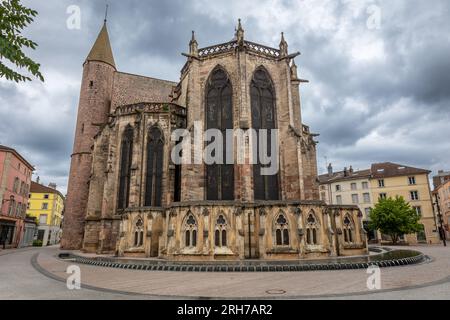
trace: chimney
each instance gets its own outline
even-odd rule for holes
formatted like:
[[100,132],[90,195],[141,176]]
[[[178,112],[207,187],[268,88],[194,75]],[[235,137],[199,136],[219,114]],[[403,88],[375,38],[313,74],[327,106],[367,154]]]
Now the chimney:
[[353,174],[354,171],[352,166],[351,165],[349,170],[350,174]]
[[328,170],[328,175],[331,177],[333,174],[333,168],[331,163],[330,163],[327,168]]
[[348,171],[346,166],[344,169],[344,177],[347,177],[348,175]]
[[49,183],[48,187],[49,187],[56,190],[57,186],[57,184],[55,183]]
[[40,182],[40,178],[41,177],[37,176],[36,181],[37,184],[41,183]]

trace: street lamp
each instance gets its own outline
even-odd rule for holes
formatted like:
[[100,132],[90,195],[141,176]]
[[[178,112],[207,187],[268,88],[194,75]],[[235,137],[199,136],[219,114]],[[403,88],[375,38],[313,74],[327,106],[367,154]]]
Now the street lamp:
[[443,216],[442,216],[439,203],[439,196],[436,192],[435,197],[435,201],[437,202],[433,203],[436,205],[437,211],[438,214],[437,214],[440,226],[439,229],[439,233],[445,247],[447,246],[446,241],[446,236],[444,226]]

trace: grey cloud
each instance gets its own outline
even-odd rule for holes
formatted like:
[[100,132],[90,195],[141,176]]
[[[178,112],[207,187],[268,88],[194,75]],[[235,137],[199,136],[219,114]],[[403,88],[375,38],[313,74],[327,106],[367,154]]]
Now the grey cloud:
[[[278,46],[279,32],[285,31],[291,51],[302,51],[302,56],[297,59],[301,77],[308,78],[312,82],[302,87],[303,118],[313,131],[321,133],[318,158],[321,170],[325,170],[325,154],[337,169],[352,164],[357,168],[367,168],[372,162],[385,161],[399,162],[434,169],[449,169],[450,143],[441,137],[450,119],[450,92],[447,88],[450,81],[450,47],[448,39],[450,3],[445,0],[421,1],[366,1],[361,3],[380,5],[382,12],[381,30],[367,30],[365,6],[357,15],[352,16],[351,1],[333,1],[321,0],[309,6],[310,1],[257,1],[250,11],[233,9],[249,2],[229,0],[227,4],[203,1],[200,13],[193,1],[127,1],[111,0],[108,27],[118,68],[122,71],[175,80],[179,79],[179,71],[186,60],[179,53],[187,51],[191,30],[196,30],[200,47],[231,40],[237,17],[242,17],[247,38],[271,46]],[[38,50],[29,54],[41,63],[47,82],[42,86],[27,86],[21,90],[17,86],[0,84],[0,142],[19,148],[38,168],[38,173],[45,182],[56,181],[64,192],[67,180],[83,62],[101,27],[105,2],[86,0],[35,1],[27,0],[26,4],[39,10],[39,18],[25,33],[40,44]],[[274,22],[272,12],[288,13],[300,3],[305,11],[297,13],[303,18],[316,13],[310,11],[325,4],[339,25],[330,29],[310,26],[304,20]],[[366,40],[369,45],[378,40],[383,44],[384,58],[357,62],[352,55],[349,45]],[[82,15],[81,31],[66,29],[67,7],[73,4],[80,6]],[[369,138],[378,131],[388,143],[373,143]],[[222,12],[221,18],[210,12]],[[42,115],[36,112],[36,108],[42,108]]]

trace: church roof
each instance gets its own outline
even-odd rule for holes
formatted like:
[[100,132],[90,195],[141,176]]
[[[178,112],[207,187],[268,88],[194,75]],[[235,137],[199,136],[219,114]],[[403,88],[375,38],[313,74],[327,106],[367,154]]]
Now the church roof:
[[115,63],[110,42],[109,35],[107,29],[106,22],[105,22],[86,60],[87,61],[99,61],[107,63],[111,65],[115,68]]

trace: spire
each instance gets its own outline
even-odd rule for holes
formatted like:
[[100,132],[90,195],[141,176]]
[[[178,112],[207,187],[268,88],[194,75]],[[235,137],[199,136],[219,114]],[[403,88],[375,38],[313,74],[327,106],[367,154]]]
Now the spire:
[[294,80],[298,80],[298,69],[294,59],[292,60],[291,71],[291,79]]
[[109,64],[115,68],[115,63],[110,43],[109,36],[106,23],[106,18],[103,26],[86,60],[87,61],[99,61],[104,62]]
[[237,42],[240,47],[243,47],[244,43],[244,29],[242,27],[241,23],[241,19],[238,19],[238,26],[235,35]]
[[288,45],[284,37],[284,32],[282,32],[281,35],[281,39],[279,47],[280,49],[280,53],[282,57],[284,57],[288,55]]
[[197,56],[198,56],[198,42],[197,42],[195,37],[195,33],[196,32],[192,31],[192,36],[191,40],[189,44],[190,51],[190,55]]
[[106,4],[105,17],[104,22],[106,25],[108,13],[108,6],[109,8],[108,4]]

